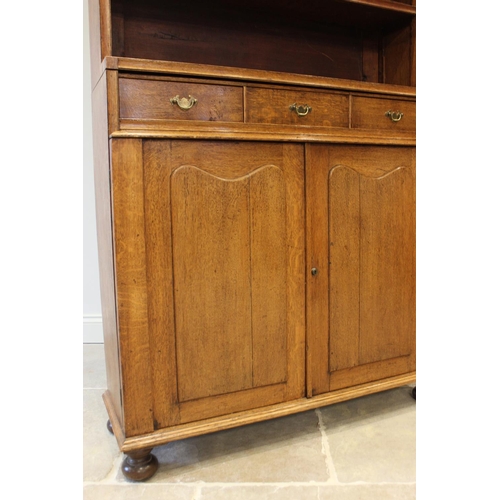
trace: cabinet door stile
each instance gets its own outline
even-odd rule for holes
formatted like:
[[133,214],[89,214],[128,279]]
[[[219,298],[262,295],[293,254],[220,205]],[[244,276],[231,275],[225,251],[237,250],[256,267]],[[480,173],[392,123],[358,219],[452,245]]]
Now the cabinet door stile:
[[148,313],[154,400],[154,408],[155,428],[160,428],[179,423],[178,391],[177,386],[177,364],[175,344],[175,327],[173,287],[172,256],[171,251],[164,251],[171,248],[170,181],[170,172],[168,167],[169,143],[162,141],[144,141],[144,173],[146,252],[148,272]]
[[329,319],[328,296],[328,239],[324,237],[328,232],[328,217],[324,207],[328,206],[327,171],[329,150],[328,146],[307,144],[306,149],[306,242],[307,254],[306,258],[307,314],[307,392],[308,397],[329,391],[328,351],[328,325]]
[[286,247],[285,251],[287,256],[286,266],[287,336],[287,355],[288,359],[287,368],[286,401],[305,396],[306,367],[305,358],[306,347],[305,338],[306,321],[305,298],[305,165],[304,145],[287,144],[283,146],[283,163],[289,167],[284,169],[286,196]]
[[128,140],[111,140],[112,159],[111,168],[115,249],[118,326],[120,334],[120,359],[121,363],[124,419],[124,429],[127,435],[136,435],[153,431],[153,400],[150,359],[147,274],[144,215],[144,202],[142,140],[136,139]]

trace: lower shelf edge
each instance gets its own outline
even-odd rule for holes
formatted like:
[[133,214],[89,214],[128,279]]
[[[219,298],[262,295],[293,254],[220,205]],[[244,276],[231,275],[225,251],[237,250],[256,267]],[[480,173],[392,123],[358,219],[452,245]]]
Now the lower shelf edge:
[[[315,396],[311,398],[305,398],[240,412],[196,422],[178,425],[143,435],[125,438],[119,425],[115,436],[122,452],[126,453],[130,451],[163,445],[170,442],[254,423],[313,409],[402,386],[414,382],[416,378],[416,372],[409,373],[332,392]],[[114,420],[117,422],[114,410],[107,400],[105,392],[103,396],[111,421],[114,427]]]

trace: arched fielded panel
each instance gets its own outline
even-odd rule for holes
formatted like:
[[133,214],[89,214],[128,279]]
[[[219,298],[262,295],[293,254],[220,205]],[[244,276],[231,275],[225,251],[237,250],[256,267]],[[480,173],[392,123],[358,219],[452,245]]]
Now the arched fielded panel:
[[[194,166],[182,166],[174,172],[171,179],[172,239],[176,328],[176,346],[179,380],[179,400],[183,401],[243,390],[286,381],[286,209],[284,175],[277,166],[264,166],[240,178],[229,179],[213,176]],[[270,362],[275,366],[272,374],[265,371]]]

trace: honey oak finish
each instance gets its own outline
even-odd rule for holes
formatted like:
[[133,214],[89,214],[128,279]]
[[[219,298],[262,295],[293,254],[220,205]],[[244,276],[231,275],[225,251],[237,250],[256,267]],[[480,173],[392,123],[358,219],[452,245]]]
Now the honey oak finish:
[[415,152],[413,148],[391,148],[387,147],[308,145],[306,160],[306,178],[314,181],[307,184],[308,229],[307,233],[308,265],[319,270],[316,275],[308,274],[308,341],[311,363],[311,394],[314,395],[408,372],[415,370]]
[[109,426],[126,457],[121,470],[132,481],[149,479],[159,467],[151,449],[171,441],[287,415],[407,384],[415,380],[415,3],[410,0],[264,1],[237,4],[230,0],[215,0],[209,5],[199,0],[90,0],[95,176],[100,272],[108,388],[103,397],[109,416]]
[[113,139],[111,143],[116,262],[118,314],[121,319],[121,349],[132,359],[123,369],[125,406],[132,408],[123,424],[127,435],[136,436],[164,427],[297,398],[303,396],[304,378],[304,259],[303,157],[300,145],[237,143],[224,144],[177,141],[142,141],[138,139]]

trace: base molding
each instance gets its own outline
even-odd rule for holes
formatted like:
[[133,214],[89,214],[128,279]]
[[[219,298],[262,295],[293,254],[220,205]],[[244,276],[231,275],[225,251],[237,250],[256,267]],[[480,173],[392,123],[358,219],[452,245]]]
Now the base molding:
[[240,412],[224,416],[211,418],[201,421],[182,424],[155,431],[146,435],[125,437],[119,423],[115,410],[112,405],[109,392],[104,393],[103,398],[121,451],[125,453],[131,451],[159,446],[174,441],[267,420],[317,408],[406,385],[416,381],[416,371],[406,374],[400,375],[324,394],[269,406]]

